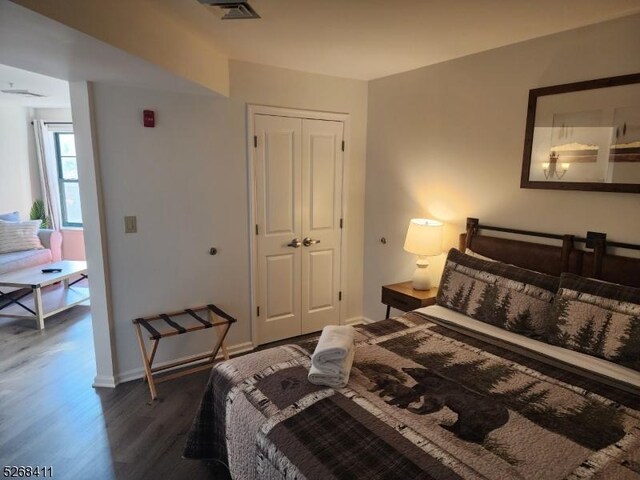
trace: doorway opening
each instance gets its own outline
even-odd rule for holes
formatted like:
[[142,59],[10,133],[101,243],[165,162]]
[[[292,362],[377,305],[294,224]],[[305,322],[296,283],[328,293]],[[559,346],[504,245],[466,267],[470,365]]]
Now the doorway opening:
[[83,306],[88,311],[90,297],[85,253],[83,221],[80,193],[81,176],[78,171],[78,160],[69,86],[68,82],[6,65],[0,66],[0,234],[0,324],[43,329],[49,319],[78,305]]

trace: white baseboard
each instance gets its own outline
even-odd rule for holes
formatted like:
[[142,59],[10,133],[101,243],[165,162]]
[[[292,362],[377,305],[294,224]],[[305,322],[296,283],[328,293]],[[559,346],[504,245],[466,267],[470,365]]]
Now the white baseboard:
[[375,323],[375,322],[379,320],[373,320],[369,318],[365,317],[362,317],[362,323],[367,324]]
[[344,325],[355,325],[359,324],[364,323],[364,318],[359,316],[358,317],[354,317],[347,319],[344,320]]
[[95,388],[115,388],[116,386],[115,376],[97,375],[94,379],[92,386]]
[[[143,366],[119,373],[116,377],[116,384],[112,386],[122,383],[143,378],[144,376],[144,369]],[[227,347],[227,350],[230,356],[232,356],[250,351],[254,349],[253,342],[245,342]],[[208,352],[200,352],[195,354],[169,360],[155,364],[154,367],[166,365],[174,362],[191,359],[202,355]],[[219,352],[215,359],[222,359],[223,357],[222,352]],[[165,370],[166,372],[182,367],[173,367],[175,368]],[[94,382],[94,386],[104,386],[102,385],[96,385]]]

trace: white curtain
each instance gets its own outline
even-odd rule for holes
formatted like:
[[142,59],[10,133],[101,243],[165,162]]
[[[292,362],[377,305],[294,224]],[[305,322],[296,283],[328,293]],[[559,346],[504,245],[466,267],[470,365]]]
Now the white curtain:
[[33,124],[37,157],[38,158],[41,186],[43,194],[43,200],[47,217],[50,219],[51,228],[59,230],[61,225],[61,213],[59,189],[57,165],[53,132],[61,129],[57,128],[51,128],[42,120],[33,120]]

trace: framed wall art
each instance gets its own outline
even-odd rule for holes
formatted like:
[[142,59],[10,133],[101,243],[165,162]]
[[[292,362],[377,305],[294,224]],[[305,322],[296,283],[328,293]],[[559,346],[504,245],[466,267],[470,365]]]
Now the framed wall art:
[[530,90],[522,167],[521,188],[584,190],[640,193],[640,73],[540,88]]

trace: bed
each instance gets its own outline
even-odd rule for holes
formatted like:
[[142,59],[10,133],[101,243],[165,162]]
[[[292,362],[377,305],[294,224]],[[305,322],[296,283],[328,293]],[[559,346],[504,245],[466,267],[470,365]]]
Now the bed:
[[[314,386],[306,378],[316,340],[312,338],[221,362],[214,368],[185,447],[184,457],[220,462],[227,465],[233,479],[317,479],[344,478],[389,479],[528,478],[551,479],[640,479],[640,290],[606,283],[610,281],[638,287],[640,260],[606,254],[607,244],[604,235],[589,235],[584,239],[556,234],[562,245],[547,245],[480,234],[495,227],[483,227],[471,218],[458,249],[449,253],[437,304],[398,317],[356,327],[356,357],[348,385],[341,389]],[[589,244],[589,251],[573,247],[580,241]]]

